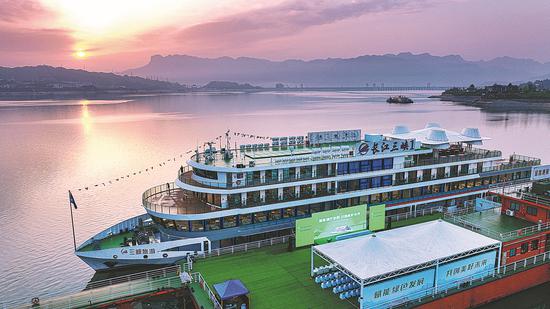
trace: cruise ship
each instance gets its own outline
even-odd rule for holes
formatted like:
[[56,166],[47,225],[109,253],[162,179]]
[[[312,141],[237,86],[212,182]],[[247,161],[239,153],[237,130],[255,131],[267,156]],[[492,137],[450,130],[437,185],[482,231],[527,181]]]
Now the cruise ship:
[[467,128],[457,131],[448,130],[435,123],[428,123],[423,129],[413,130],[401,125],[395,126],[392,132],[383,134],[363,133],[359,129],[308,133],[300,136],[272,137],[270,143],[241,145],[231,148],[232,133],[225,133],[225,147],[216,150],[211,142],[202,152],[197,150],[179,170],[175,181],[150,188],[143,193],[142,200],[146,214],[129,219],[102,231],[79,246],[75,253],[91,267],[98,270],[140,265],[168,264],[197,255],[205,254],[214,249],[273,237],[293,234],[296,219],[308,217],[317,212],[352,206],[385,204],[387,215],[437,208],[443,211],[464,207],[464,202],[484,195],[492,188],[506,184],[516,184],[530,181],[535,166],[540,165],[539,159],[514,154],[505,159],[500,151],[480,148],[487,137],[481,136],[478,128]]

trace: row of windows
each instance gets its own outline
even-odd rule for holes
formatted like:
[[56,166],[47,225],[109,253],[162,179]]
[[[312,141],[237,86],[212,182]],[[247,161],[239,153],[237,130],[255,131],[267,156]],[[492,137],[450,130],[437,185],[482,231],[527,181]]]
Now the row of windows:
[[[529,244],[531,247],[531,251],[538,250],[539,248],[539,241],[540,240],[536,239],[529,242],[525,242],[521,244],[520,249],[520,253],[518,254],[524,254],[528,252],[529,252]],[[511,248],[509,251],[509,257],[513,257],[517,255],[517,249],[515,248]]]
[[194,167],[193,169],[193,173],[198,176],[201,177],[209,179],[217,180],[218,178],[217,172],[213,171],[206,170],[200,169]]
[[[532,216],[537,216],[538,214],[538,208],[533,206],[526,206],[526,213]],[[510,210],[515,211],[520,211],[521,207],[521,204],[517,202],[511,202],[509,208]],[[547,215],[549,218],[550,216],[550,210]]]
[[255,213],[202,220],[189,221],[179,220],[170,220],[153,217],[154,221],[166,228],[187,232],[196,232],[216,230],[265,222],[278,220],[288,218],[293,218],[304,217],[317,212],[333,209],[337,207],[335,202],[329,202],[327,203],[322,203],[281,209],[268,211],[264,211]]
[[393,168],[393,158],[387,158],[383,159],[379,159],[358,161],[338,163],[337,167],[337,171],[338,175],[352,174],[355,173],[374,171],[380,170],[391,169]]

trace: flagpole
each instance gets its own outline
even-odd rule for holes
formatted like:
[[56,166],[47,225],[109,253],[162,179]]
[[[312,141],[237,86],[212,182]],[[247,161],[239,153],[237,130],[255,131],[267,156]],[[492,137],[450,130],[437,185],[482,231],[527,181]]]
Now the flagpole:
[[[72,206],[70,201],[69,203],[70,212],[71,218],[72,234],[73,238],[74,250],[76,253],[76,242],[75,231],[73,215]],[[71,196],[70,190],[69,193]]]

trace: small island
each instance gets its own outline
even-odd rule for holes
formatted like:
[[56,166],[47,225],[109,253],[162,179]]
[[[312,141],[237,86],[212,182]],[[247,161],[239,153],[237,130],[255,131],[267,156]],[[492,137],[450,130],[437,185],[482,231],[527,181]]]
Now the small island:
[[505,85],[495,84],[490,86],[478,87],[471,85],[465,88],[459,88],[457,87],[446,90],[441,95],[435,97],[445,101],[450,101],[465,105],[479,107],[490,112],[508,112],[512,111],[519,112],[550,112],[550,79],[538,80],[534,82],[529,82],[518,85],[511,84]]
[[393,96],[389,97],[386,101],[387,103],[404,104],[408,104],[413,103],[413,100],[405,96],[398,95],[400,96]]

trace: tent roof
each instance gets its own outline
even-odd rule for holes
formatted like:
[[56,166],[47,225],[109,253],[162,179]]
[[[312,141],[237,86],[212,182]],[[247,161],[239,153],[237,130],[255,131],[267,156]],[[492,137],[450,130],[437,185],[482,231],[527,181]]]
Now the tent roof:
[[248,294],[249,292],[248,290],[240,280],[232,279],[234,280],[228,280],[224,282],[212,285],[215,290],[222,300],[230,299],[234,297]]
[[438,146],[439,145],[447,145],[451,143],[472,143],[476,144],[480,143],[491,138],[479,136],[479,130],[475,128],[466,128],[460,133],[442,128],[437,124],[433,123],[427,125],[426,128],[410,131],[404,126],[396,126],[393,131],[394,132],[383,134],[387,137],[397,139],[414,139],[420,142],[424,145]]
[[449,257],[454,255],[492,245],[498,244],[501,242],[441,220],[427,222],[390,230],[316,246],[314,249],[346,269],[358,278],[363,280],[432,261]]

